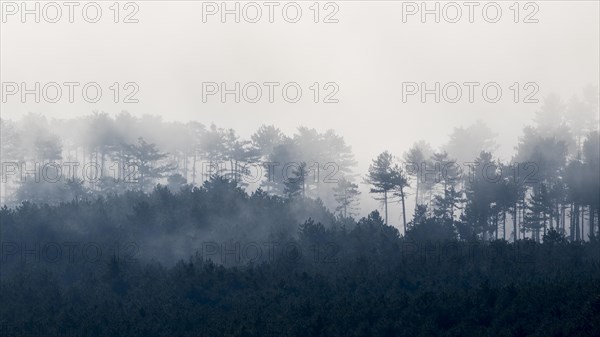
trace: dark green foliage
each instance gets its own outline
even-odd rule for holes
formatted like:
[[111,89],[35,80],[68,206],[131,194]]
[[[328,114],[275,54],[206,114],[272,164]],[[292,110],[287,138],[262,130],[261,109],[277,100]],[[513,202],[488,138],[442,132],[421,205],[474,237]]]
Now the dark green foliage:
[[[189,186],[174,194],[171,189],[159,185],[149,194],[138,191],[128,191],[123,194],[90,199],[81,199],[53,206],[26,202],[13,209],[5,208],[0,211],[2,224],[1,233],[3,242],[34,243],[63,242],[96,243],[103,247],[130,242],[135,242],[139,247],[141,256],[168,263],[189,256],[202,249],[202,243],[236,241],[248,242],[268,239],[270,234],[279,241],[296,236],[297,225],[310,217],[330,227],[336,226],[336,219],[319,200],[299,198],[293,200],[267,195],[261,189],[249,196],[235,181],[219,176],[214,176],[199,188]],[[2,267],[12,268],[11,263]]]
[[302,161],[298,166],[293,168],[290,175],[284,182],[284,193],[288,198],[305,197],[306,195],[306,180],[308,173],[306,163]]
[[428,240],[437,241],[452,241],[458,239],[454,225],[454,221],[445,216],[427,217],[427,207],[423,205],[418,205],[412,221],[409,225],[409,230],[407,231],[406,238],[414,241],[423,242]]
[[[128,192],[122,196],[50,206],[26,203],[13,210],[1,209],[3,243],[19,241],[83,241],[93,237],[98,243],[117,238],[137,239],[143,254],[133,258],[126,254],[106,254],[94,263],[75,261],[14,263],[15,256],[2,252],[3,267],[0,288],[0,323],[3,335],[168,336],[574,336],[597,336],[600,332],[600,263],[600,241],[568,243],[562,234],[550,229],[541,244],[529,240],[512,243],[503,240],[463,242],[456,241],[452,225],[447,218],[429,216],[424,205],[418,208],[406,238],[400,236],[397,229],[386,225],[377,210],[352,225],[339,222],[318,202],[300,198],[291,200],[270,196],[260,189],[249,196],[234,181],[215,176],[201,188],[184,189],[178,195],[158,186],[152,193]],[[282,247],[292,247],[259,262],[220,263],[219,259],[197,253],[176,263],[159,264],[148,260],[147,245],[157,244],[148,238],[173,238],[194,229],[210,233],[223,233],[235,241],[248,242],[252,227],[256,242],[273,241],[273,235],[291,223],[288,235],[276,240]],[[170,254],[166,239],[153,256]],[[89,231],[83,234],[77,225],[86,223]],[[311,214],[307,221],[296,220]]]

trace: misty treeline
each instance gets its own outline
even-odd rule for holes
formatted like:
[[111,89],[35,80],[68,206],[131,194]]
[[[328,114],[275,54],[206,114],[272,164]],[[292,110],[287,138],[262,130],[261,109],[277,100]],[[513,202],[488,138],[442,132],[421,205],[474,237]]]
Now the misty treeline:
[[[524,128],[513,158],[503,162],[493,155],[497,146],[492,131],[481,122],[452,131],[448,143],[436,150],[421,140],[401,155],[382,151],[364,172],[357,172],[351,149],[338,134],[301,128],[290,137],[266,125],[245,141],[232,131],[194,123],[168,123],[152,117],[135,118],[125,113],[113,118],[101,113],[75,120],[48,120],[32,114],[19,121],[2,120],[2,163],[62,163],[74,160],[100,167],[98,182],[70,178],[54,182],[30,179],[20,182],[20,175],[4,164],[6,204],[1,210],[0,334],[58,336],[565,336],[600,336],[600,241],[597,234],[600,184],[597,91],[585,91],[582,99],[564,103],[556,96],[549,96],[539,110],[534,125]],[[253,180],[248,164],[295,162],[287,175]],[[314,180],[315,164],[336,163],[334,181]],[[382,208],[357,218],[360,196],[380,199]],[[127,163],[135,164],[135,180],[122,179],[129,174]],[[401,211],[399,220],[388,219],[390,206]],[[199,167],[202,162],[214,168],[207,177]]]
[[386,151],[377,156],[367,172],[356,172],[356,163],[349,144],[331,130],[322,133],[302,126],[290,137],[274,126],[263,125],[247,139],[240,138],[234,130],[194,123],[165,122],[154,116],[134,117],[124,111],[114,117],[98,112],[86,117],[67,120],[47,119],[41,115],[29,114],[17,121],[1,120],[3,203],[14,207],[24,201],[53,204],[133,191],[151,192],[158,182],[174,193],[199,187],[212,175],[234,182],[250,194],[255,190],[286,199],[310,198],[319,200],[333,213],[344,218],[356,216],[361,196],[360,187],[365,185],[367,193],[382,202],[384,218],[388,224],[388,207],[398,207],[401,215],[399,222],[391,221],[405,233],[414,226],[411,215],[435,216],[460,239],[503,239],[515,241],[528,236],[538,241],[551,228],[572,241],[585,240],[597,233],[600,186],[598,119],[598,93],[596,88],[589,86],[565,103],[558,95],[549,95],[536,113],[533,125],[525,127],[512,158],[502,161],[493,156],[497,146],[494,133],[480,121],[453,130],[447,143],[435,150],[425,141],[417,141],[405,153],[398,155]]
[[[351,170],[355,163],[351,149],[342,138],[330,130],[323,133],[304,127],[299,127],[294,135],[287,136],[274,126],[263,125],[248,139],[241,139],[233,129],[223,129],[212,124],[208,127],[198,122],[165,122],[159,117],[146,115],[138,119],[124,111],[113,118],[105,113],[94,112],[91,116],[68,120],[48,119],[41,115],[29,114],[18,121],[2,120],[2,160],[7,192],[5,203],[14,204],[25,200],[51,204],[105,194],[122,193],[127,190],[150,192],[159,182],[176,192],[186,185],[199,186],[212,175],[218,175],[237,182],[251,189],[259,187],[273,195],[317,197],[329,202],[333,201],[333,185],[338,177],[351,176]],[[300,177],[303,184],[294,184]]]
[[[90,202],[74,202],[54,207],[25,204],[18,211],[2,210],[3,223],[22,237],[26,236],[30,224],[42,223],[51,228],[61,227],[68,232],[56,238],[51,231],[36,234],[40,240],[57,240],[53,244],[23,246],[24,242],[3,241],[3,270],[0,281],[0,324],[5,335],[43,336],[441,336],[597,336],[600,332],[600,241],[567,242],[551,230],[540,244],[528,238],[511,244],[504,240],[463,242],[451,241],[418,241],[423,233],[410,231],[402,238],[396,228],[387,225],[377,210],[348,228],[314,201],[304,198],[304,211],[325,216],[319,222],[310,219],[291,229],[290,233],[236,246],[236,241],[214,242],[202,249],[196,237],[197,253],[172,265],[145,261],[134,250],[103,246],[101,256],[92,249],[86,256],[80,237],[90,233],[102,240],[121,240],[125,226],[143,237],[137,244],[144,251],[143,233],[158,235],[182,234],[179,227],[159,228],[171,216],[178,219],[210,216],[214,219],[243,218],[243,226],[231,229],[241,236],[248,234],[247,226],[265,227],[260,222],[280,225],[293,222],[294,207],[292,201],[257,193],[249,197],[229,182],[217,179],[207,183],[206,191],[184,192],[174,197],[164,186],[147,195],[140,192],[131,192]],[[83,233],[72,224],[78,221],[99,222],[110,227],[104,232]],[[253,210],[243,216],[237,207],[229,210],[219,206],[234,198]],[[438,221],[424,215],[415,225],[420,229]],[[144,203],[135,206],[136,214],[127,213],[135,193]],[[154,255],[169,254],[169,247],[151,246]],[[73,249],[67,257],[67,242]]]

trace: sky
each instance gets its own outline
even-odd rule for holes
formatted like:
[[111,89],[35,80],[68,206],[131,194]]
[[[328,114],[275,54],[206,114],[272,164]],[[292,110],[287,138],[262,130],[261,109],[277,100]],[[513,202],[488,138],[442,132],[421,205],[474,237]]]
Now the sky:
[[[396,1],[350,1],[320,2],[316,7],[312,1],[275,2],[271,24],[266,2],[240,2],[240,23],[229,13],[222,23],[220,2],[166,1],[136,1],[119,3],[118,18],[112,1],[96,1],[102,14],[94,24],[95,6],[87,6],[87,17],[82,14],[83,2],[73,10],[73,23],[69,22],[68,9],[59,1],[62,12],[56,23],[50,23],[58,12],[46,2],[40,2],[40,23],[30,13],[22,23],[20,2],[3,1],[0,29],[0,77],[2,84],[1,118],[16,119],[31,111],[51,118],[71,118],[88,115],[96,109],[113,115],[125,110],[136,116],[145,114],[158,115],[168,121],[197,121],[237,130],[243,137],[249,137],[261,124],[274,124],[290,135],[300,124],[322,131],[333,129],[351,145],[358,161],[357,172],[365,172],[372,158],[386,149],[399,156],[416,140],[425,139],[435,147],[443,145],[454,127],[467,126],[478,120],[485,122],[497,135],[498,157],[509,160],[524,125],[530,124],[544,97],[555,91],[566,101],[588,84],[599,86],[599,1],[551,1],[519,2],[517,15],[513,1],[479,2],[473,10],[473,22],[469,22],[469,8],[456,1],[463,14],[456,23],[450,23],[456,15],[456,6],[440,1],[440,23],[430,13],[422,23],[420,12],[409,15],[415,3]],[[456,82],[464,93],[457,103],[445,102],[435,103],[432,94],[423,103],[419,94],[403,97],[409,83],[426,83],[427,88]],[[259,83],[263,94],[257,103],[246,102],[242,96],[238,104],[230,94],[223,103],[219,94],[202,96],[208,82],[225,84],[228,89],[236,84]],[[9,95],[10,83],[23,83],[29,88],[53,82],[59,83],[63,94],[57,103],[35,102],[31,94],[23,102],[19,94]],[[103,94],[97,103],[86,103],[80,91],[84,83],[98,83]],[[297,83],[303,93],[297,103],[286,102],[281,91],[285,83]],[[487,83],[498,84],[503,95],[494,103],[486,103],[480,89]],[[74,93],[74,102],[69,102],[65,82],[80,82]],[[474,90],[474,102],[469,102],[467,82],[481,83]],[[277,82],[271,104],[265,82]],[[135,90],[136,103],[124,103],[125,96]],[[119,98],[116,104],[112,84],[119,82]],[[251,23],[257,6],[263,14],[256,23]],[[319,103],[314,103],[314,82],[318,83]],[[518,82],[519,102],[514,102],[514,82]],[[531,98],[540,102],[524,103],[525,95],[535,92]],[[335,91],[333,103],[324,103],[325,97]],[[454,96],[454,86],[448,86],[448,98]],[[248,97],[253,98],[255,87],[249,85]],[[493,22],[498,7],[502,10],[497,22]],[[233,9],[237,2],[229,1],[226,8]],[[302,14],[296,18],[295,11],[299,6]],[[436,2],[428,2],[429,9],[434,8]],[[281,10],[287,4],[287,17]],[[481,10],[487,4],[487,17]],[[293,85],[288,97],[294,96]]]

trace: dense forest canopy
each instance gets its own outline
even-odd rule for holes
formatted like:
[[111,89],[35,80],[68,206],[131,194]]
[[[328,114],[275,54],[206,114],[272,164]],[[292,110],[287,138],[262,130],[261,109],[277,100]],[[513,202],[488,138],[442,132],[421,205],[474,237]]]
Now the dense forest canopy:
[[600,241],[594,237],[587,241],[571,242],[555,229],[548,230],[539,244],[529,238],[510,243],[502,239],[489,241],[472,240],[456,241],[456,232],[446,215],[431,214],[425,205],[419,205],[404,237],[376,211],[359,220],[334,216],[317,200],[271,196],[260,190],[248,196],[235,182],[217,176],[198,187],[174,193],[160,185],[148,194],[138,191],[51,206],[26,202],[14,209],[4,208],[0,211],[3,227],[0,322],[6,335],[99,336],[262,336],[266,335],[363,336],[505,336],[596,336],[600,330]]
[[[82,119],[58,120],[30,114],[17,121],[1,119],[2,181],[0,302],[0,328],[3,335],[226,336],[432,336],[594,336],[600,334],[600,232],[600,137],[598,131],[598,96],[586,91],[583,100],[575,98],[565,104],[553,94],[543,103],[533,125],[525,127],[510,161],[501,161],[495,154],[494,133],[482,122],[453,130],[446,145],[436,149],[424,140],[414,141],[404,153],[378,152],[364,172],[360,172],[351,148],[334,130],[322,132],[302,126],[289,136],[273,125],[263,125],[246,140],[233,130],[194,122],[166,122],[153,116],[135,117],[124,112],[114,116],[97,112]],[[382,207],[366,213],[359,208],[366,198],[375,198]],[[399,210],[400,219],[390,216],[391,210]]]

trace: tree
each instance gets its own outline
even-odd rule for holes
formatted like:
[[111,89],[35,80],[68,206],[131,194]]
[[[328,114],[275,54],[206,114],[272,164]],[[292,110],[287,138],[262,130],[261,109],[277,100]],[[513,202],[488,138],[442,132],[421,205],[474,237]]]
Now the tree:
[[352,216],[354,213],[353,211],[358,203],[358,198],[360,194],[358,190],[358,185],[353,183],[349,181],[344,177],[338,180],[337,186],[333,188],[336,202],[339,204],[336,208],[336,212],[340,212],[340,214],[344,217]]
[[224,139],[224,148],[223,159],[229,162],[230,166],[229,171],[229,175],[234,181],[243,182],[242,177],[246,176],[249,172],[247,168],[246,164],[254,162],[259,158],[259,150],[251,146],[252,145],[250,141],[240,140],[233,129],[229,129],[225,134]]
[[328,207],[335,208],[337,204],[332,188],[339,178],[338,174],[348,177],[352,176],[351,167],[356,164],[353,157],[350,146],[346,144],[343,138],[335,134],[332,130],[328,130],[324,133],[319,133],[314,129],[300,126],[292,137],[287,137],[274,127],[262,126],[252,137],[253,146],[265,161],[264,165],[265,179],[261,182],[261,187],[271,194],[285,195],[285,178],[281,179],[288,168],[296,163],[305,162],[307,172],[313,179],[305,179],[305,192],[307,196],[320,198]]
[[598,91],[596,87],[589,85],[583,89],[583,100],[577,96],[573,96],[570,100],[565,111],[565,121],[574,134],[576,141],[576,153],[582,150],[584,139],[587,134],[598,130]]
[[454,210],[462,208],[460,203],[464,202],[463,195],[462,191],[456,190],[453,185],[444,189],[444,193],[441,195],[436,195],[433,202],[434,208],[434,214],[439,217],[454,220]]
[[416,242],[437,241],[448,241],[456,239],[456,233],[453,226],[453,222],[446,218],[447,219],[436,217],[429,217],[427,207],[426,205],[419,205],[415,211],[413,219],[409,224],[408,230],[405,237]]
[[19,156],[19,135],[12,121],[3,119],[0,118],[0,156],[4,162],[12,160],[18,160]]
[[290,176],[285,178],[287,179],[284,182],[284,193],[290,198],[294,198],[299,196],[306,197],[306,183],[305,183],[308,172],[306,168],[306,163],[302,161],[298,166],[293,168]]
[[[541,189],[546,188],[545,203],[552,207],[547,209],[545,214],[551,228],[555,222],[559,228],[560,215],[565,209],[560,205],[566,203],[565,174],[565,165],[567,161],[569,150],[575,144],[572,136],[566,125],[562,124],[551,127],[542,123],[549,123],[543,121],[543,116],[539,116],[541,125],[545,125],[547,129],[528,127],[524,128],[524,135],[520,138],[515,159],[519,169],[526,174],[533,174],[523,182],[525,191],[521,194],[522,218],[526,222],[526,198],[537,194],[540,199]],[[558,114],[548,103],[543,109],[551,111],[549,115]],[[530,222],[526,225],[532,225],[536,222]],[[536,234],[536,229],[530,228]],[[532,220],[531,215],[527,219]]]
[[134,166],[137,174],[136,176],[139,189],[143,191],[147,190],[153,187],[156,180],[165,176],[165,174],[173,170],[175,168],[169,163],[163,163],[164,159],[167,158],[167,154],[159,151],[155,144],[148,144],[141,136],[138,140],[137,144],[130,144],[125,146],[126,150],[125,155],[128,164]]
[[404,155],[405,165],[407,171],[407,175],[412,176],[416,180],[415,189],[415,211],[421,202],[420,197],[422,174],[422,167],[427,165],[428,158],[432,155],[432,150],[430,145],[424,141],[419,141],[414,144]]
[[584,203],[584,195],[583,191],[585,191],[587,182],[585,180],[584,166],[581,160],[574,159],[570,161],[565,170],[565,183],[567,187],[567,196],[566,200],[570,203],[570,237],[571,241],[578,241],[583,239],[583,234],[579,225],[582,204]]
[[[210,128],[203,133],[200,142],[200,150],[204,158],[208,159],[209,163],[209,167],[211,170],[220,163],[223,159],[224,155],[226,151],[225,140],[225,132],[223,129],[217,128],[215,124],[211,124]],[[206,173],[209,177],[213,174],[222,174],[218,168],[215,172],[208,172]]]
[[42,204],[57,204],[63,202],[77,201],[85,198],[90,194],[88,189],[83,185],[83,181],[76,179],[69,179],[64,182],[49,182],[43,179],[39,181],[27,180],[21,183],[14,196],[20,201],[27,201]]
[[540,229],[544,229],[544,235],[546,232],[548,217],[552,217],[552,202],[546,185],[542,184],[540,189],[538,191],[534,191],[534,194],[530,197],[529,202],[526,207],[527,207],[528,212],[525,217],[524,226],[534,232],[536,242],[540,242]]
[[302,162],[297,146],[292,139],[286,138],[283,143],[274,147],[272,152],[269,154],[267,162],[264,165],[266,179],[262,181],[261,186],[265,187],[266,191],[272,194],[279,195],[284,195],[286,174],[288,173],[282,170],[287,170],[287,165],[294,165],[294,163]]
[[559,233],[556,229],[552,228],[547,232],[547,233],[543,235],[543,240],[544,244],[550,244],[554,245],[561,244],[566,244],[568,241],[563,233]]
[[540,109],[536,113],[534,120],[535,124],[539,130],[546,132],[550,134],[554,132],[558,126],[563,123],[566,106],[561,100],[560,96],[555,93],[550,93],[544,100]]
[[600,197],[598,192],[600,188],[600,138],[598,132],[591,132],[585,140],[583,147],[583,158],[572,159],[564,170],[565,182],[567,193],[567,199],[571,204],[571,240],[579,240],[585,238],[584,232],[585,208],[588,207],[588,236],[593,237],[596,233],[595,227],[596,219],[600,205]]
[[497,147],[495,140],[496,135],[487,125],[480,121],[478,121],[466,128],[460,127],[454,129],[447,144],[444,146],[444,150],[459,163],[463,165],[479,155],[480,151],[493,152]]
[[506,241],[506,215],[507,213],[511,214],[513,225],[513,242],[515,242],[519,239],[518,218],[519,210],[525,206],[522,202],[524,198],[526,190],[526,186],[521,178],[515,174],[515,166],[508,164],[501,164],[502,179],[498,184],[497,193],[499,194],[496,199],[499,208],[503,214],[503,237]]
[[181,174],[177,173],[175,174],[169,175],[167,179],[167,187],[172,193],[176,193],[187,186],[187,180]]
[[320,136],[320,146],[324,151],[320,158],[321,162],[320,161],[321,168],[329,163],[335,163],[340,173],[347,176],[351,174],[352,169],[356,164],[351,146],[347,145],[343,137],[338,135],[332,130],[328,130]]
[[202,141],[206,132],[206,128],[203,124],[196,122],[189,122],[186,126],[188,130],[187,134],[189,134],[190,143],[187,146],[187,151],[184,152],[191,154],[192,160],[192,173],[191,171],[192,179],[192,185],[196,185],[197,171],[197,164],[198,155],[202,155]]
[[[401,198],[404,209],[404,198],[405,200],[404,188],[408,186],[406,177],[398,164],[394,164],[392,155],[387,150],[378,156],[369,167],[368,173],[365,179],[365,182],[371,185],[370,193],[378,194],[382,194],[384,198],[377,198],[375,199],[383,201],[385,212],[385,224],[388,225],[388,207],[389,197],[398,196],[402,197]],[[406,230],[405,214],[404,217],[404,226]],[[390,196],[389,193],[393,194]]]
[[273,151],[275,147],[281,145],[284,141],[286,137],[281,131],[281,130],[272,125],[262,125],[251,137],[252,144],[258,151],[259,155],[263,158],[267,158]]
[[587,204],[589,208],[589,228],[590,236],[595,237],[595,220],[597,217],[600,223],[600,170],[600,135],[598,131],[593,132],[589,133],[583,145],[584,168],[583,169],[586,183],[583,197],[585,204]]
[[490,231],[494,230],[494,226],[490,222],[494,213],[494,205],[496,201],[495,189],[496,183],[489,173],[489,168],[495,166],[493,162],[491,153],[482,151],[479,156],[475,161],[476,166],[474,174],[468,180],[466,190],[466,198],[465,213],[463,217],[466,227],[459,228],[462,238],[469,238],[476,235],[482,235],[484,240],[488,240],[488,235]]
[[402,206],[402,210],[403,224],[404,234],[407,230],[406,209],[405,204],[406,198],[406,194],[405,192],[407,187],[409,187],[408,180],[406,175],[402,169],[396,164],[393,169],[394,173],[393,181],[395,185],[394,195],[399,197]]
[[434,185],[441,185],[443,191],[441,195],[436,195],[433,200],[434,212],[437,216],[454,220],[454,209],[460,209],[459,203],[463,202],[462,195],[463,193],[458,188],[461,181],[461,176],[460,167],[456,164],[455,160],[450,159],[448,153],[444,151],[442,152],[433,154],[431,160],[436,166],[437,176],[434,182]]
[[100,176],[103,177],[105,172],[106,155],[110,155],[110,152],[118,148],[117,144],[124,141],[114,125],[114,121],[105,113],[94,112],[94,113],[90,118],[86,119],[86,132],[87,130],[86,146],[90,154],[96,154],[95,162],[97,163],[97,154],[100,154]]

